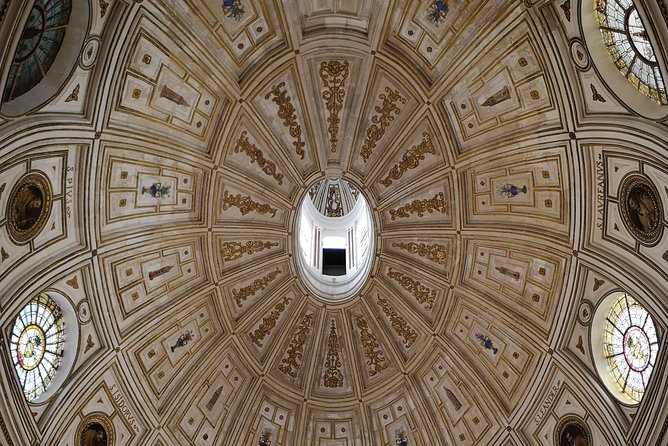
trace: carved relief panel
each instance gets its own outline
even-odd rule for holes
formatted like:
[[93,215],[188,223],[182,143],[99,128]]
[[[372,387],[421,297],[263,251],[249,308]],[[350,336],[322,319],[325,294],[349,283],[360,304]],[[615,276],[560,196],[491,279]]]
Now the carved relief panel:
[[395,390],[389,391],[382,397],[367,406],[367,410],[373,430],[373,439],[375,444],[386,446],[394,446],[399,445],[402,439],[410,445],[426,446],[433,444],[433,439],[428,437],[427,429],[428,423],[424,416],[421,412],[412,391],[404,386]]
[[358,408],[352,408],[348,410],[334,410],[329,407],[317,408],[309,405],[306,417],[308,425],[306,431],[307,445],[312,446],[335,446],[339,445],[354,446],[360,446],[363,444],[361,440],[362,436],[362,421],[360,412]]
[[104,273],[104,279],[108,285],[112,301],[118,299],[118,304],[113,306],[122,334],[131,329],[140,319],[151,315],[152,308],[186,292],[192,293],[205,283],[207,278],[202,258],[203,242],[200,238],[181,238],[177,240],[166,240],[149,245],[154,249],[125,247],[121,250],[101,255],[100,258]]
[[[445,425],[441,422],[438,427],[446,443],[467,445],[486,444],[492,434],[498,430],[498,422],[491,417],[493,400],[489,395],[482,395],[483,389],[478,386],[471,386],[468,378],[461,376],[461,368],[447,360],[443,352],[439,352],[426,362],[426,366],[416,373],[416,377],[424,396],[424,400],[437,419],[445,421]],[[480,400],[486,401],[485,406],[481,405]]]
[[348,348],[350,334],[341,314],[330,312],[324,315],[323,324],[320,329],[321,333],[314,370],[315,375],[312,380],[312,386],[311,393],[320,397],[351,396],[354,392],[354,369],[352,356]]
[[466,204],[466,226],[482,226],[498,228],[502,225],[515,228],[520,224],[528,230],[555,233],[563,238],[567,237],[570,229],[570,206],[568,178],[566,172],[567,162],[565,150],[561,148],[541,150],[540,157],[535,158],[524,155],[508,157],[466,169],[461,175],[462,181],[466,186],[463,200]]
[[215,256],[217,260],[220,276],[230,275],[241,269],[252,269],[254,265],[258,265],[273,258],[285,256],[287,252],[287,236],[267,235],[266,231],[258,230],[256,234],[248,229],[237,232],[227,229],[218,233],[214,232],[214,245],[217,251]]
[[209,152],[208,144],[211,140],[216,124],[213,120],[214,116],[223,115],[229,104],[227,95],[209,75],[197,69],[199,65],[178,42],[168,37],[154,24],[144,17],[135,33],[135,37],[126,63],[118,101],[111,115],[110,125],[123,129],[128,128],[162,139],[168,134],[170,140],[177,140],[203,152]]
[[101,171],[105,173],[104,193],[99,196],[99,207],[104,210],[104,218],[101,223],[103,235],[124,234],[140,229],[144,231],[149,227],[161,226],[186,222],[201,223],[203,219],[203,210],[201,204],[204,200],[204,189],[208,182],[208,175],[201,166],[189,164],[183,159],[176,160],[163,156],[156,156],[134,148],[122,148],[105,144],[102,149],[101,162]]
[[229,179],[231,175],[218,175],[215,200],[217,211],[217,225],[229,228],[236,226],[246,229],[254,227],[260,229],[272,228],[282,230],[286,230],[289,211],[291,207],[290,202],[282,200],[280,196],[271,194],[266,188],[256,188],[241,178],[233,180]]
[[210,362],[200,367],[195,367],[190,370],[192,376],[191,385],[184,388],[180,397],[170,413],[171,422],[170,429],[174,435],[184,443],[194,443],[208,446],[217,444],[226,439],[233,425],[238,421],[243,404],[254,381],[253,376],[234,349],[228,346],[221,349],[219,353],[208,358]]
[[172,392],[177,382],[194,366],[199,357],[210,349],[212,343],[218,339],[221,330],[215,320],[215,311],[213,307],[213,296],[205,296],[202,303],[198,306],[193,306],[192,310],[187,313],[179,313],[176,317],[172,315],[159,323],[161,331],[152,330],[142,336],[143,341],[134,353],[140,368],[140,373],[146,377],[146,381],[158,402],[164,398],[166,393]]
[[531,135],[537,130],[546,131],[563,127],[545,68],[545,63],[536,48],[536,38],[526,23],[522,23],[510,29],[506,35],[498,37],[494,46],[489,46],[485,53],[478,56],[494,62],[486,66],[480,63],[480,69],[470,71],[453,86],[441,101],[444,111],[452,120],[452,127],[459,142],[458,152],[462,156],[484,148],[491,140],[496,144],[503,140]]
[[520,242],[511,243],[507,241],[495,240],[482,241],[466,238],[464,242],[466,255],[466,263],[462,279],[463,284],[483,293],[485,297],[512,311],[522,308],[522,317],[531,322],[544,333],[548,332],[553,322],[564,275],[568,265],[567,255],[546,247],[539,247],[534,243],[529,247]]
[[448,282],[452,279],[455,262],[456,239],[454,235],[444,237],[442,233],[431,236],[425,236],[426,234],[417,237],[412,234],[401,234],[397,233],[382,237],[382,253],[391,258],[393,263],[414,265],[419,271],[430,272],[440,279]]

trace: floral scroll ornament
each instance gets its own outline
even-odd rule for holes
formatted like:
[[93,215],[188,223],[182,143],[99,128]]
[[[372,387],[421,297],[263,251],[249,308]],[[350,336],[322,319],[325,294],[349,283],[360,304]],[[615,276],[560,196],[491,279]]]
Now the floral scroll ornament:
[[239,21],[245,12],[245,8],[241,5],[241,0],[223,0],[223,9],[224,13],[227,17],[232,18]]
[[447,3],[445,1],[437,0],[433,0],[428,8],[427,13],[429,20],[433,23],[438,25],[442,20],[446,17],[449,10]]

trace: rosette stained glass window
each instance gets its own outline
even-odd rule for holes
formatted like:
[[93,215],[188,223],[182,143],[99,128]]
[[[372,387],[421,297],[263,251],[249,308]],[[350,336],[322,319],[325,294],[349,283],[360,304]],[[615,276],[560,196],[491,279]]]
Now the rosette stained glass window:
[[640,402],[644,393],[655,364],[658,350],[658,341],[656,331],[651,317],[645,308],[638,303],[634,298],[624,292],[613,304],[605,319],[604,334],[604,352],[609,370],[620,391],[631,400],[636,403]]
[[606,47],[613,61],[622,74],[628,79],[631,84],[644,94],[660,104],[668,105],[668,98],[663,80],[654,50],[650,41],[649,36],[637,9],[632,0],[596,0],[596,14],[600,30]]
[[10,342],[11,354],[20,384],[28,401],[34,401],[46,390],[54,378],[62,359],[65,333],[62,312],[53,300],[46,294],[42,293],[34,299],[20,311],[12,330]]
[[10,69],[3,96],[3,102],[9,101],[26,93],[42,80],[54,62],[62,44],[70,17],[72,7],[71,0],[36,0],[30,13],[21,35]]

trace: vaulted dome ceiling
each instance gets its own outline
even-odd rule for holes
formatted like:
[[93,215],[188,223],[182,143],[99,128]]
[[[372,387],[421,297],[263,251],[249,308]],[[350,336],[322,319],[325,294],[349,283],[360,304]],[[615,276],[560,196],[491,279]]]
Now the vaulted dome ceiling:
[[[640,407],[619,404],[599,380],[591,352],[593,311],[606,294],[622,289],[634,293],[651,311],[659,333],[666,325],[665,285],[668,274],[668,240],[649,246],[638,241],[619,214],[618,190],[625,174],[642,174],[654,180],[666,210],[665,110],[642,96],[631,104],[598,71],[592,37],[579,22],[591,6],[568,1],[452,1],[435,22],[426,1],[323,0],[259,1],[225,2],[192,0],[93,1],[88,36],[70,78],[53,99],[27,117],[0,116],[1,209],[18,177],[37,169],[47,175],[53,189],[52,211],[40,235],[28,243],[14,243],[2,230],[2,324],[8,328],[33,294],[49,289],[61,293],[73,304],[80,324],[78,339],[66,338],[66,348],[77,348],[76,360],[61,389],[43,403],[28,405],[16,385],[9,355],[3,359],[1,412],[7,439],[18,444],[74,444],[83,421],[89,414],[104,413],[112,421],[116,444],[159,445],[256,445],[263,440],[275,445],[425,445],[499,445],[554,444],[557,425],[570,416],[585,422],[596,444],[648,444],[655,438],[666,376],[657,377]],[[302,199],[323,179],[344,179],[367,198],[376,232],[371,273],[358,293],[341,303],[309,291],[298,268],[297,217]],[[663,36],[664,22],[652,32]]]

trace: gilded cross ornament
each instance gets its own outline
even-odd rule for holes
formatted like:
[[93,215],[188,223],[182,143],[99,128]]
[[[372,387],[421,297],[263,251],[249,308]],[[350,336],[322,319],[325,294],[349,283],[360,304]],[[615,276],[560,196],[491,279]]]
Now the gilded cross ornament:
[[417,199],[395,210],[393,209],[390,210],[391,220],[396,220],[396,218],[408,218],[412,214],[417,214],[418,217],[423,217],[425,212],[432,213],[436,211],[446,215],[447,210],[444,193],[440,192],[430,199]]
[[342,110],[345,93],[344,86],[349,74],[349,65],[347,61],[342,62],[334,60],[326,62],[321,62],[319,74],[326,90],[321,94],[330,116],[327,118],[328,126],[328,132],[330,136],[330,148],[331,152],[335,152],[337,147],[340,124],[340,119],[339,114]]
[[390,124],[401,111],[397,104],[398,103],[406,104],[406,99],[401,96],[397,90],[393,90],[389,87],[385,87],[385,93],[380,93],[379,98],[382,102],[381,106],[376,106],[375,110],[377,114],[372,117],[372,125],[366,131],[366,138],[359,155],[367,162],[378,142],[383,136],[387,128]]
[[399,163],[394,165],[388,174],[387,177],[380,181],[387,189],[393,182],[393,180],[399,180],[407,170],[416,169],[419,165],[420,161],[425,159],[425,154],[434,154],[436,153],[430,137],[427,133],[424,133],[422,142],[407,150],[402,157],[402,161]]
[[298,328],[289,345],[285,355],[282,359],[278,369],[285,374],[293,378],[296,378],[303,359],[304,347],[310,333],[314,318],[313,314],[306,314],[301,320]]
[[323,378],[325,387],[331,388],[342,387],[343,385],[343,375],[340,369],[342,365],[340,358],[339,345],[339,339],[336,330],[335,320],[331,319],[330,333],[327,344],[328,348],[325,366],[325,372]]
[[377,301],[383,312],[390,322],[392,327],[397,334],[399,336],[403,338],[403,343],[406,348],[410,348],[417,338],[417,332],[409,327],[404,318],[400,316],[387,300],[379,296]]
[[270,213],[273,219],[276,215],[277,209],[267,204],[261,204],[254,201],[250,195],[244,196],[240,194],[232,195],[225,189],[223,200],[223,210],[227,210],[233,207],[238,207],[242,215],[246,215],[252,211],[254,211],[260,214],[265,214]]
[[256,292],[263,290],[274,280],[275,280],[278,275],[283,272],[278,269],[271,272],[262,278],[254,280],[251,284],[238,290],[235,288],[232,289],[232,294],[237,306],[242,307],[242,302],[248,299],[247,298],[256,294]]
[[375,337],[370,333],[368,323],[363,315],[356,315],[355,318],[356,325],[359,330],[360,340],[364,349],[364,353],[367,359],[366,363],[369,376],[374,376],[387,368],[388,364]]
[[268,335],[275,326],[280,316],[292,300],[292,298],[284,297],[281,301],[274,306],[274,308],[268,317],[264,317],[258,328],[253,332],[249,334],[250,338],[257,346],[262,347],[263,345],[261,341]]
[[433,262],[441,265],[445,264],[447,248],[443,245],[437,244],[430,244],[410,242],[408,243],[400,242],[398,243],[393,243],[392,246],[399,248],[413,254],[416,254],[421,257],[424,257]]
[[267,100],[271,97],[273,102],[277,104],[278,108],[278,117],[283,120],[283,125],[289,129],[289,134],[294,140],[293,145],[297,154],[304,160],[305,153],[304,149],[305,143],[302,139],[302,133],[301,126],[298,124],[294,106],[292,104],[291,97],[287,95],[287,90],[284,88],[286,83],[282,82],[270,88],[272,89],[264,96]]
[[232,261],[240,259],[245,254],[251,255],[264,250],[279,245],[279,242],[247,241],[246,243],[234,242],[223,242],[222,247],[223,259],[226,261]]
[[387,276],[392,279],[393,279],[403,287],[404,289],[412,294],[420,304],[425,305],[426,310],[432,310],[436,296],[436,290],[433,290],[423,285],[418,281],[392,269],[390,267]]
[[277,172],[276,164],[264,158],[263,152],[250,142],[247,136],[247,131],[244,130],[241,134],[234,149],[235,153],[243,152],[247,154],[250,159],[251,164],[257,163],[258,165],[266,175],[271,176],[276,180],[279,185],[282,185],[283,174]]

